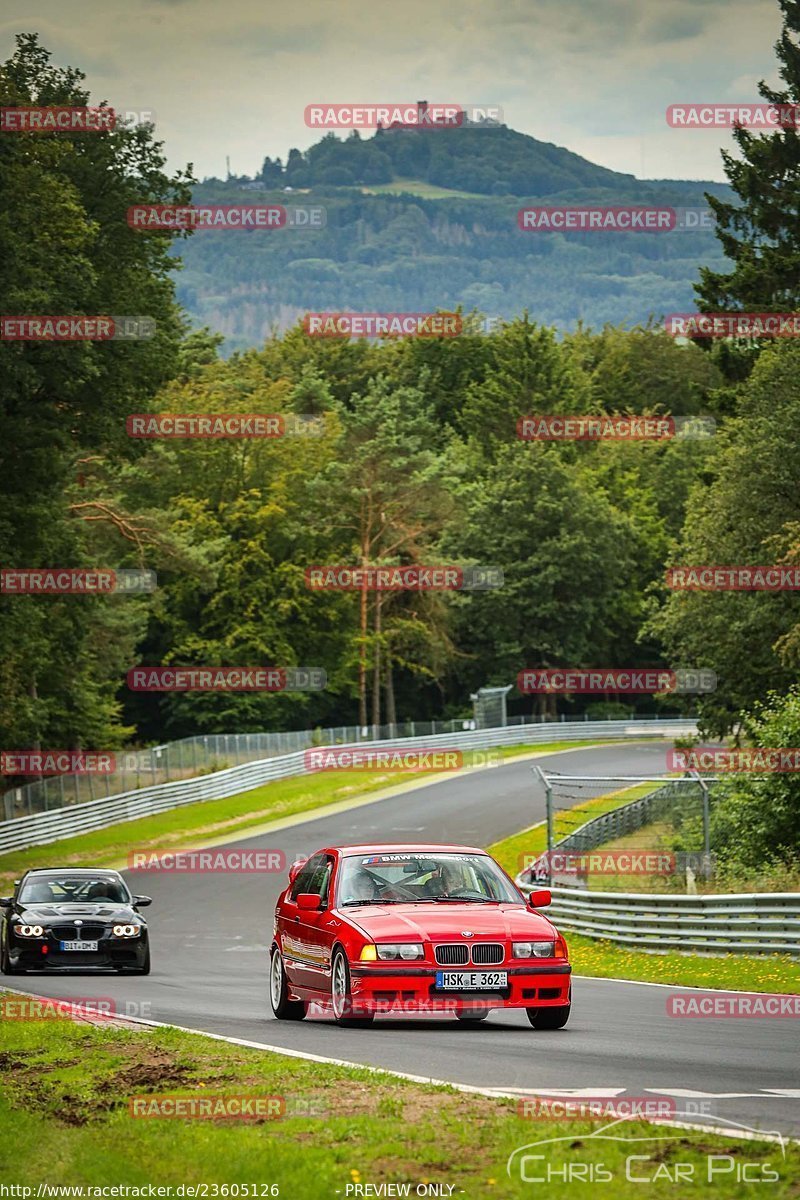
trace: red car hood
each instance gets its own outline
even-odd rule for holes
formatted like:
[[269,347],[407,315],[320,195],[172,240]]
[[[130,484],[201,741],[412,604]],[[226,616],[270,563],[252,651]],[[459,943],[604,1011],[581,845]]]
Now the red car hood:
[[513,939],[520,940],[551,938],[556,934],[554,928],[547,918],[520,905],[506,905],[442,903],[438,904],[404,905],[396,904],[389,907],[366,906],[355,911],[339,910],[339,914],[356,926],[372,941],[389,941],[393,939],[425,941],[461,940],[463,931],[469,931],[477,938]]

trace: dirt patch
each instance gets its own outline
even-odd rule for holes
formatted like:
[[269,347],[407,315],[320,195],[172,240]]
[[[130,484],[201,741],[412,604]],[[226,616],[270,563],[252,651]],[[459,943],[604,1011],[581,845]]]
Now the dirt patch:
[[9,1071],[23,1069],[27,1068],[27,1063],[23,1060],[14,1057],[14,1055],[8,1052],[0,1052],[0,1071]]
[[191,1080],[191,1074],[186,1068],[168,1064],[140,1063],[116,1075],[110,1083],[117,1088],[149,1091],[160,1089],[170,1089],[187,1085]]

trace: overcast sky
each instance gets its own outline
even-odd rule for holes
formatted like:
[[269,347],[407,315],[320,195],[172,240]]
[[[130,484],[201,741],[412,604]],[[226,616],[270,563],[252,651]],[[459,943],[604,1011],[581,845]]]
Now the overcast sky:
[[457,0],[302,0],[296,3],[248,0],[8,0],[0,29],[2,59],[12,53],[14,33],[36,31],[59,64],[81,67],[95,100],[106,99],[118,108],[154,110],[172,169],[193,161],[197,175],[224,175],[226,154],[235,174],[254,174],[267,154],[284,158],[292,145],[304,149],[321,136],[304,125],[304,107],[312,103],[434,101],[499,105],[510,127],[568,148],[601,165],[645,177],[723,179],[719,149],[732,143],[726,131],[669,129],[663,115],[668,104],[686,101],[752,101],[759,78],[778,83],[774,45],[781,26],[776,0]]

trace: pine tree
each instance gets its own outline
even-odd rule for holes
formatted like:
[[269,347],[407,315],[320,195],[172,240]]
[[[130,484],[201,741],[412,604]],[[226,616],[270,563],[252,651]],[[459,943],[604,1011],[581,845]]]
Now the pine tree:
[[778,71],[788,90],[775,92],[762,81],[758,90],[763,99],[774,105],[794,105],[794,123],[766,135],[751,133],[741,126],[734,129],[734,137],[742,155],[742,162],[723,151],[724,170],[741,203],[729,203],[707,194],[706,198],[717,219],[717,236],[728,259],[735,264],[729,275],[703,267],[700,284],[695,287],[701,311],[794,311],[800,307],[800,44],[800,0],[778,0],[785,21],[775,49],[781,65]]

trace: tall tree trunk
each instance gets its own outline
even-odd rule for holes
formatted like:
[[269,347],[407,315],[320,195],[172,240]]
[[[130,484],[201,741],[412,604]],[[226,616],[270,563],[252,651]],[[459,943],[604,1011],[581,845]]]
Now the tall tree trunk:
[[380,725],[381,715],[381,661],[382,595],[378,590],[375,597],[375,610],[374,627],[375,639],[373,655],[372,722],[376,727]]
[[387,651],[384,669],[385,687],[385,697],[386,719],[388,724],[394,728],[397,724],[397,719],[393,672],[393,665],[389,648],[387,646]]
[[[367,725],[367,643],[368,621],[368,596],[365,575],[360,597],[360,637],[358,679],[359,707],[359,723],[362,728]],[[366,567],[368,559],[368,543],[366,535],[362,547],[362,567]]]

